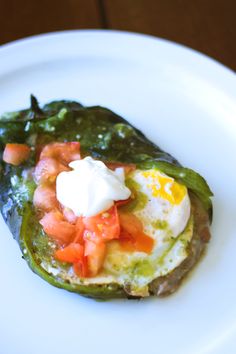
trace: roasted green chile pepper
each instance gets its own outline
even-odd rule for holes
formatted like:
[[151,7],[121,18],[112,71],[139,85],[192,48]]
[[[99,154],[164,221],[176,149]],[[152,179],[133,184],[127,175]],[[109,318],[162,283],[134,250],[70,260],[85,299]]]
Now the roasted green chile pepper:
[[[72,141],[80,141],[82,153],[104,161],[134,163],[141,169],[146,169],[155,167],[172,177],[186,186],[192,195],[191,201],[200,208],[201,212],[210,219],[212,214],[211,191],[204,178],[194,171],[181,166],[179,162],[169,154],[161,150],[158,146],[151,142],[138,130],[121,117],[109,110],[100,106],[85,107],[74,101],[54,101],[40,108],[35,97],[31,95],[31,108],[24,110],[5,114],[0,117],[0,153],[2,154],[6,143],[24,143],[30,145],[32,151],[30,159],[19,166],[13,166],[6,163],[1,159],[0,186],[0,208],[4,219],[21,248],[24,257],[33,271],[55,286],[79,293],[86,296],[101,298],[120,297],[129,296],[127,291],[117,284],[99,285],[89,285],[77,284],[72,281],[64,280],[60,273],[52,274],[47,268],[55,261],[52,256],[51,249],[48,245],[48,239],[45,235],[39,223],[32,203],[33,195],[36,186],[31,173],[37,161],[37,148],[51,142],[59,141],[63,142]],[[157,287],[161,284],[158,279],[156,289],[153,282],[150,288],[150,293],[158,293]],[[198,241],[203,238],[199,229],[194,237]],[[66,271],[66,266],[57,263],[57,267]],[[199,254],[203,247],[201,243]],[[191,248],[189,253],[195,253]],[[186,272],[185,268],[181,274]],[[197,254],[196,259],[200,256]]]

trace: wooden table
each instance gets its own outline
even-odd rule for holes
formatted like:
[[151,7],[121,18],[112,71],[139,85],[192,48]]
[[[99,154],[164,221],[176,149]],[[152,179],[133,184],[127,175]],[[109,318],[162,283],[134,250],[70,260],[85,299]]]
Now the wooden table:
[[0,44],[35,34],[68,29],[95,28],[115,29],[140,32],[157,36],[181,43],[200,51],[218,60],[236,71],[236,27],[235,23],[236,9],[236,0],[39,0],[0,0]]

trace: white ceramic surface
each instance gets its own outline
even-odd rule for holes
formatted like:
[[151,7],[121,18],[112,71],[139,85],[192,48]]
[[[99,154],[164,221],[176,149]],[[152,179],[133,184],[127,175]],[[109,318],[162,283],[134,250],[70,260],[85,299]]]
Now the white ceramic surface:
[[236,78],[233,72],[203,55],[170,42],[142,35],[109,31],[73,31],[37,36],[0,47],[0,112],[28,107],[30,93],[35,94],[41,103],[60,98],[76,99],[87,105],[99,104],[107,106],[123,116],[140,129],[151,139],[173,155],[185,165],[198,171],[206,178],[215,194],[214,201],[214,221],[212,227],[212,238],[206,255],[184,283],[178,292],[168,298],[139,301],[118,300],[107,302],[97,302],[53,287],[31,272],[22,257],[17,244],[2,221],[0,225],[0,258],[1,280],[0,305],[0,354],[65,354],[83,353],[188,354],[232,354],[236,352],[236,188]]

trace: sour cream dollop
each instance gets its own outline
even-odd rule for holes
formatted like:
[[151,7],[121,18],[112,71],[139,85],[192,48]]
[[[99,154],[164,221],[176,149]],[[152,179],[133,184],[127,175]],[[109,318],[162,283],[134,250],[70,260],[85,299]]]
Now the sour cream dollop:
[[124,168],[119,168],[114,171],[110,170],[103,162],[95,160],[89,156],[83,159],[74,161],[68,165],[74,170],[67,172],[62,172],[57,176],[56,183],[56,195],[59,202],[64,206],[72,210],[76,216],[82,216],[87,217],[94,216],[108,209],[113,205],[115,201],[128,199],[132,192],[125,186],[124,179]]

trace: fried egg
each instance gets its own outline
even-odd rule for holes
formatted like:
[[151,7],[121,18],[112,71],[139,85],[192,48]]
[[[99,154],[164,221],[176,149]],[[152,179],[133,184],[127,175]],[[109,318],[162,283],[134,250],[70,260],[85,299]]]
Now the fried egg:
[[[191,215],[191,205],[189,195],[186,187],[160,171],[156,169],[144,170],[137,169],[129,174],[125,181],[127,187],[131,190],[133,199],[130,203],[122,207],[124,211],[129,211],[136,215],[142,222],[144,232],[154,239],[154,246],[152,252],[148,254],[144,252],[131,252],[121,249],[119,242],[115,240],[107,243],[107,253],[104,264],[103,271],[98,276],[81,280],[85,284],[102,284],[117,283],[123,286],[128,286],[131,294],[137,296],[148,296],[148,284],[157,277],[166,275],[180,265],[187,256],[187,247],[193,235],[193,221]],[[73,280],[80,282],[79,278]]]
[[135,252],[131,253],[120,250],[117,242],[111,243],[109,249],[104,266],[104,269],[116,275],[120,282],[126,282],[134,287],[136,294],[139,287],[142,293],[144,287],[152,280],[159,276],[165,275],[178,266],[186,257],[186,246],[192,235],[192,220],[190,219],[191,205],[187,189],[184,185],[178,183],[174,179],[155,169],[145,171],[137,170],[131,173],[126,180],[126,184],[131,190],[135,198],[133,204],[127,206],[142,222],[145,233],[153,238],[155,243],[152,253],[148,255],[142,252]]
[[146,204],[140,209],[134,210],[134,214],[142,220],[145,230],[147,234],[156,238],[156,229],[161,230],[164,228],[169,230],[171,236],[175,238],[184,230],[190,215],[190,202],[187,190],[185,186],[178,183],[172,178],[164,174],[157,170],[150,170],[144,171],[136,170],[130,177],[136,190],[134,192],[138,196],[141,192],[147,199]]

